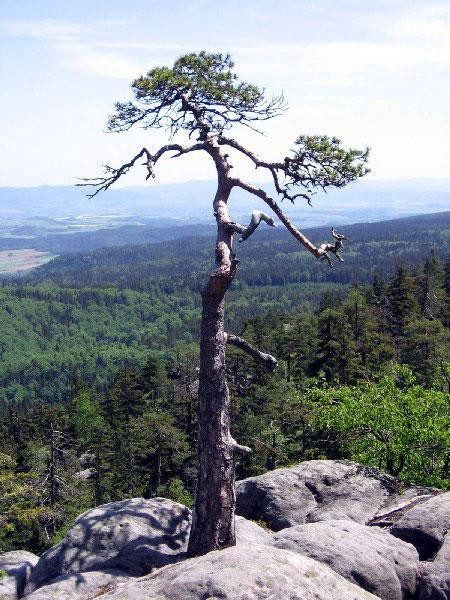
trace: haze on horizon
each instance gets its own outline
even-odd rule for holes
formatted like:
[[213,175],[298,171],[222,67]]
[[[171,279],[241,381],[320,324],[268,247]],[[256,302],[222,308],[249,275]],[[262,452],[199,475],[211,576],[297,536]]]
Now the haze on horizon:
[[[131,80],[155,66],[169,64],[181,54],[201,50],[231,52],[239,76],[274,93],[283,90],[290,107],[284,116],[264,124],[265,137],[237,128],[234,134],[268,159],[285,156],[298,133],[325,133],[339,136],[347,146],[371,146],[372,179],[450,177],[450,1],[424,2],[404,0],[338,1],[250,0],[244,3],[231,0],[220,5],[210,0],[175,1],[143,0],[61,3],[56,0],[2,1],[0,8],[1,91],[0,106],[4,117],[0,131],[2,137],[0,186],[72,185],[79,176],[97,176],[106,161],[118,167],[144,145],[157,149],[167,139],[162,132],[136,130],[122,135],[105,133],[106,121],[115,101],[129,99]],[[204,158],[191,156],[158,164],[156,184],[214,178],[214,174]],[[143,184],[142,173],[133,172],[120,184],[128,186]],[[255,177],[254,168],[236,161],[235,166]]]

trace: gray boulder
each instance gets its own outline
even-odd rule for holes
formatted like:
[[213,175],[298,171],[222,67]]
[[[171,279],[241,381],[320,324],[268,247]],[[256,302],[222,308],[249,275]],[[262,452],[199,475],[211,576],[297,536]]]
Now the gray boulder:
[[37,564],[39,557],[31,552],[19,550],[7,552],[0,554],[0,570],[4,573],[0,580],[0,600],[14,600],[20,597],[31,574],[33,567]]
[[79,459],[80,466],[83,470],[94,465],[95,457],[95,455],[91,453],[87,452],[86,452],[81,455]]
[[75,472],[72,476],[73,479],[77,481],[85,481],[92,478],[95,474],[96,473],[95,469],[91,468],[86,468],[86,469],[79,471]]
[[411,543],[417,548],[421,560],[426,560],[432,558],[438,551],[443,543],[445,534],[450,528],[450,491],[436,496],[424,502],[416,505],[408,511],[394,523],[390,530],[393,535],[407,542]]
[[82,573],[88,571],[120,570],[134,576],[146,574],[156,567],[160,567],[179,559],[185,550],[190,526],[190,510],[184,506],[163,498],[148,500],[139,498],[106,504],[90,510],[79,516],[63,541],[43,554],[32,573],[25,592],[30,593],[45,584],[64,574]]
[[326,564],[345,578],[384,600],[406,600],[415,597],[419,579],[419,560],[417,552],[413,546],[390,535],[387,531],[362,525],[352,521],[333,520],[324,522],[313,523],[291,527],[274,534],[274,546],[291,550]]
[[422,563],[422,576],[420,586],[419,600],[448,600],[450,597],[450,534],[447,534],[441,548],[435,558],[433,562],[426,562]]
[[377,597],[354,585],[333,571],[328,567],[309,558],[287,550],[263,546],[251,545],[229,548],[171,565],[153,574],[129,583],[101,596],[102,600],[203,600],[216,598],[226,600],[375,600]]
[[17,590],[17,583],[14,577],[7,576],[0,573],[0,600],[16,600],[20,597]]
[[[80,516],[61,543],[47,551],[40,559],[26,588],[28,594],[63,575],[84,573],[88,571],[120,570],[131,576],[137,576],[145,574],[156,568],[184,558],[186,554],[191,522],[191,511],[183,505],[161,498],[156,498],[151,500],[135,499],[107,504],[88,511]],[[248,521],[242,517],[237,517],[236,522],[237,544],[271,544],[272,536],[258,525]],[[68,580],[67,586],[74,580]]]
[[273,536],[261,526],[240,516],[236,516],[235,524],[236,538],[236,545],[248,545],[252,544],[269,545],[273,544]]
[[42,587],[31,594],[26,596],[26,600],[89,600],[116,589],[118,585],[122,584],[133,578],[120,571],[91,571],[89,572],[68,575],[64,575],[57,578],[49,584]]
[[237,502],[237,513],[249,519],[264,521],[275,531],[298,524],[336,519],[352,520],[364,524],[376,515],[380,509],[398,489],[398,483],[395,478],[382,474],[377,471],[349,461],[314,460],[304,462],[294,467],[279,469],[254,477],[239,481],[236,486]]

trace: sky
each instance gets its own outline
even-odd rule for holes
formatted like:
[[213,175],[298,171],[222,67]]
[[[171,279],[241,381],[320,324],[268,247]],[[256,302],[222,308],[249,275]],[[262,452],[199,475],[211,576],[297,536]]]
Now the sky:
[[[430,177],[450,177],[450,1],[383,0],[224,0],[220,2],[212,0],[78,0],[66,3],[59,0],[0,0],[0,141],[0,186],[71,185],[80,177],[100,175],[104,164],[121,165],[145,145],[151,152],[168,141],[163,132],[136,130],[120,134],[106,132],[106,122],[115,102],[131,99],[130,82],[155,66],[170,65],[181,54],[199,50],[231,52],[239,77],[265,88],[269,95],[283,92],[290,108],[284,115],[264,124],[264,136],[237,128],[232,134],[264,158],[277,160],[287,155],[298,133],[337,135],[347,147],[371,147],[371,178],[380,179]],[[158,184],[215,177],[207,159],[195,154],[158,163],[157,180]],[[137,168],[121,185],[141,185],[144,173]],[[244,176],[251,173],[250,164],[237,161],[235,166]]]

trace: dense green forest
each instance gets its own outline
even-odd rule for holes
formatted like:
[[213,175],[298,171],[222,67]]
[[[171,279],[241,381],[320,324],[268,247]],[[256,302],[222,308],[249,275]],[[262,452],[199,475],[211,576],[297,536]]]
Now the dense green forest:
[[[431,247],[435,247],[443,259],[450,239],[450,211],[431,215],[423,215],[382,222],[350,225],[345,227],[343,231],[349,238],[344,253],[345,262],[331,271],[325,263],[317,262],[307,254],[284,228],[257,231],[248,242],[236,245],[236,251],[241,261],[234,288],[249,286],[284,286],[288,284],[310,282],[330,282],[348,284],[355,282],[370,283],[375,268],[387,275],[392,272],[398,258],[411,265],[421,262],[427,255]],[[35,285],[44,283],[67,287],[94,287],[113,286],[152,291],[159,289],[165,294],[177,290],[198,292],[203,286],[206,274],[212,267],[213,238],[203,237],[188,237],[161,243],[100,249],[91,252],[59,257],[32,272],[27,280]],[[305,230],[305,234],[316,244],[330,239],[330,227],[319,227]]]
[[[70,391],[71,380],[78,373],[88,385],[102,390],[111,381],[119,365],[132,361],[142,365],[151,351],[156,351],[163,357],[173,354],[178,345],[192,342],[197,339],[200,316],[200,295],[191,291],[168,294],[159,289],[149,292],[139,292],[129,289],[99,288],[66,289],[42,287],[0,287],[0,408],[9,402],[28,403],[38,399],[56,403],[64,399]],[[236,291],[230,294],[228,321],[230,328],[239,329],[246,318],[258,314],[287,312],[300,304],[307,310],[317,305],[322,291],[338,290],[344,286],[325,284],[316,285],[254,288],[242,295]]]
[[[450,257],[441,262],[434,250],[412,270],[399,261],[388,278],[375,271],[370,285],[354,284],[337,292],[332,288],[319,295],[319,305],[293,307],[289,314],[265,313],[248,319],[243,327],[244,338],[279,358],[279,367],[272,373],[231,347],[228,352],[228,375],[232,396],[233,435],[254,450],[236,465],[239,478],[310,458],[350,458],[379,468],[410,482],[449,488],[450,437],[449,402],[450,381],[449,338],[450,304]],[[195,484],[196,462],[196,397],[198,348],[192,337],[178,337],[179,331],[173,331],[172,346],[168,341],[168,328],[142,356],[126,337],[140,323],[138,311],[162,310],[159,303],[172,302],[177,296],[144,301],[143,292],[124,290],[57,290],[7,287],[2,290],[12,304],[17,300],[32,313],[35,302],[42,302],[45,327],[40,328],[41,340],[54,338],[49,328],[60,322],[68,330],[83,322],[73,352],[88,340],[86,332],[89,328],[100,345],[107,326],[116,327],[121,366],[109,354],[104,357],[112,373],[110,382],[105,374],[102,386],[80,376],[74,359],[70,385],[58,402],[46,402],[38,395],[31,401],[2,401],[3,417],[0,427],[0,497],[1,509],[0,550],[24,547],[38,552],[61,538],[74,516],[90,506],[126,497],[163,495],[190,505]],[[163,313],[168,322],[174,323],[174,314],[190,308],[173,304]],[[41,370],[23,372],[37,379]],[[63,335],[59,340],[62,349],[66,347]],[[148,337],[157,336],[157,327]],[[28,352],[25,342],[20,352]],[[43,306],[53,307],[47,314]]]
[[[89,253],[60,257],[37,269],[25,278],[5,279],[0,294],[0,400],[11,402],[31,402],[38,399],[57,403],[70,394],[70,381],[78,373],[91,388],[101,390],[111,382],[118,366],[130,361],[143,366],[150,351],[158,351],[162,359],[172,355],[177,344],[191,343],[197,339],[200,316],[200,290],[212,265],[212,239],[199,237],[180,239],[159,244],[106,248]],[[333,269],[311,258],[282,230],[270,230],[238,247],[241,264],[227,302],[227,329],[238,332],[247,320],[258,315],[285,315],[301,308],[306,312],[317,310],[323,293],[334,291],[338,299],[350,284],[370,283],[376,268],[387,277],[393,272],[397,259],[413,265],[422,263],[432,246],[445,249],[450,233],[450,212],[378,223],[353,225],[345,231],[351,238],[345,249],[345,262]],[[329,234],[328,228],[310,230],[316,241],[326,239]]]
[[[26,548],[39,552],[59,539],[77,514],[93,505],[126,497],[163,495],[190,505],[196,480],[197,343],[200,308],[200,288],[211,265],[211,239],[191,238],[158,244],[107,249],[56,259],[25,278],[4,280],[0,292],[0,550]],[[280,366],[271,373],[231,346],[228,350],[228,375],[232,396],[233,435],[253,450],[236,465],[239,478],[310,458],[350,458],[379,468],[410,482],[448,488],[450,452],[449,392],[450,388],[450,257],[445,255],[450,228],[449,213],[351,227],[343,265],[331,270],[303,253],[281,232],[261,235],[238,249],[242,260],[236,281],[228,297],[227,327],[277,358]],[[317,239],[324,239],[326,231],[317,229]]]

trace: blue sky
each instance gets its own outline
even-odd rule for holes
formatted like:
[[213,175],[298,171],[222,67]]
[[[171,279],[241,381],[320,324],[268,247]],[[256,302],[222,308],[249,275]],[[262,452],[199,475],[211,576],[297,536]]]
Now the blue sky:
[[[181,53],[203,50],[232,52],[238,74],[274,93],[283,90],[290,107],[286,115],[267,124],[265,137],[236,129],[234,135],[268,158],[284,157],[298,133],[326,133],[339,136],[348,145],[372,148],[371,166],[373,178],[450,177],[450,0],[424,2],[388,0],[306,1],[282,0],[229,0],[220,3],[208,0],[175,1],[145,0],[79,0],[65,3],[60,0],[0,0],[1,150],[0,185],[72,184],[78,176],[97,176],[103,163],[121,164],[144,145],[154,150],[166,140],[161,132],[105,133],[106,120],[116,100],[128,100],[130,80],[156,65],[170,64]],[[192,155],[158,165],[157,183],[213,178],[211,166],[200,157]],[[141,183],[141,172],[131,174],[122,184],[133,185]],[[249,165],[238,163],[237,168],[250,170]]]

